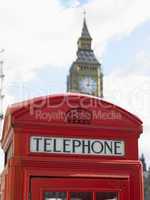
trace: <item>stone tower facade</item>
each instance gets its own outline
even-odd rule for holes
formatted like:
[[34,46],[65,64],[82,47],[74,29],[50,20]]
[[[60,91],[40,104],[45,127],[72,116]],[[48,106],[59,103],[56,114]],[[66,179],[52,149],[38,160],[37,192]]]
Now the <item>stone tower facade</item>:
[[74,92],[87,94],[96,96],[101,97],[103,97],[103,75],[101,67],[101,65],[95,56],[95,55],[91,47],[92,45],[92,39],[89,33],[87,26],[85,16],[84,18],[82,32],[80,38],[78,39],[77,46],[78,44],[77,56],[76,60],[73,62],[70,68],[69,74],[67,78],[67,92]]

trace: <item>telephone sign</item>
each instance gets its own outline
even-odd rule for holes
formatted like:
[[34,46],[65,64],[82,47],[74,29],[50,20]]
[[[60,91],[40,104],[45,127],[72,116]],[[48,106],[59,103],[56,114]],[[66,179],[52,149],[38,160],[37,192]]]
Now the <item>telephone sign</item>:
[[32,136],[30,139],[30,151],[36,153],[43,153],[72,154],[89,155],[108,156],[123,156],[125,155],[124,148],[124,143],[123,141],[115,140],[110,140],[90,139],[69,138],[45,137],[40,137]]

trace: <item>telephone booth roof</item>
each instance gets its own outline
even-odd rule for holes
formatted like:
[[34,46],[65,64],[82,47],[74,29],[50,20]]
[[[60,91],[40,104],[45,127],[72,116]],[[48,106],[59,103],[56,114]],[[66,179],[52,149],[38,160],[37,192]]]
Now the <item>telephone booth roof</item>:
[[11,105],[7,110],[5,117],[4,124],[3,134],[2,141],[5,134],[4,132],[9,130],[12,125],[17,126],[22,124],[27,125],[47,125],[52,126],[50,125],[63,126],[75,126],[86,127],[93,127],[109,129],[111,128],[113,129],[132,130],[139,134],[142,132],[142,122],[139,118],[118,106],[103,100],[99,98],[88,95],[77,94],[73,93],[68,93],[64,94],[44,96],[32,99]]

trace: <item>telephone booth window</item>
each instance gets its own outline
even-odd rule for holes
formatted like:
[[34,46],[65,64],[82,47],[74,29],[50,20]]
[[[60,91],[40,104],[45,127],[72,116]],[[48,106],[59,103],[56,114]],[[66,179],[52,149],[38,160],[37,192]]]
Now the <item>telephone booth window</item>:
[[66,200],[67,199],[67,195],[66,192],[45,192],[44,199],[45,200]]
[[92,192],[71,192],[71,196],[70,194],[71,198],[69,199],[74,200],[92,200]]
[[118,196],[117,193],[111,192],[97,192],[96,195],[96,200],[119,200],[117,196]]
[[[119,200],[118,197],[117,193],[113,192],[68,192],[69,195],[69,200],[94,200],[92,199],[97,200]],[[67,196],[67,192],[45,192],[44,195],[44,200],[66,200],[68,199]],[[95,197],[97,198],[94,198]]]

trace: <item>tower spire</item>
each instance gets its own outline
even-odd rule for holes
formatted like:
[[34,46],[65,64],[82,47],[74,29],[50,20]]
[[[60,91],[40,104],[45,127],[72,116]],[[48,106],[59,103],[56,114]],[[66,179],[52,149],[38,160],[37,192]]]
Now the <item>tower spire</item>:
[[83,13],[84,17],[84,20],[86,20],[86,12],[85,8]]
[[81,35],[79,39],[78,40],[78,51],[83,50],[91,50],[91,45],[92,39],[89,33],[86,22],[86,12],[84,9],[83,15],[84,15],[83,19],[83,23]]
[[81,38],[83,38],[92,39],[89,33],[86,22],[86,10],[84,10],[83,14],[84,16],[83,21],[83,25],[82,29]]

